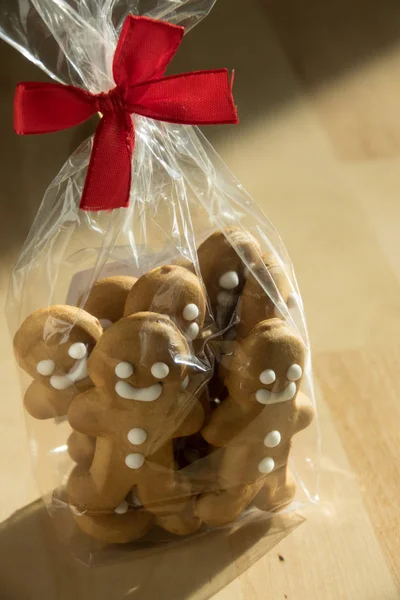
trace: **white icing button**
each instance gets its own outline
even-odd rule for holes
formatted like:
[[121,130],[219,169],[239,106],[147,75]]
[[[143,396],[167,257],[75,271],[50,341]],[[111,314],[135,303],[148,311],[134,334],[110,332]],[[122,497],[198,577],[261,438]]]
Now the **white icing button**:
[[231,293],[224,291],[222,291],[218,293],[217,297],[217,301],[222,307],[227,308],[231,307],[234,303],[235,301],[235,297]]
[[87,353],[87,349],[84,343],[78,342],[71,345],[68,351],[69,356],[72,358],[77,360],[85,357]]
[[37,364],[36,369],[38,373],[44,376],[47,376],[51,375],[54,370],[55,366],[55,362],[54,361],[50,359],[46,359],[41,361]]
[[131,469],[139,469],[144,463],[145,459],[143,455],[138,453],[131,453],[126,456],[125,461],[126,466]]
[[130,443],[135,445],[139,445],[143,443],[147,438],[147,434],[145,430],[141,428],[132,428],[128,433],[127,437]]
[[115,374],[119,377],[123,379],[127,378],[131,376],[133,372],[133,367],[131,363],[127,362],[121,362],[116,365],[115,370]]
[[199,309],[196,304],[192,303],[189,303],[191,304],[186,305],[183,311],[183,318],[188,321],[192,321],[198,317],[199,315]]
[[103,330],[105,330],[112,326],[114,322],[108,319],[99,319],[100,324]]
[[151,368],[151,372],[153,376],[157,379],[162,379],[168,376],[170,370],[167,364],[162,362],[158,362],[154,364],[153,364]]
[[239,285],[239,278],[237,272],[233,271],[231,271],[224,273],[219,279],[219,284],[222,288],[230,290],[233,289]]
[[124,500],[115,508],[114,512],[118,514],[125,514],[128,510],[129,506],[128,502]]
[[259,462],[258,469],[261,473],[267,474],[273,471],[275,467],[275,463],[273,459],[271,457],[267,457],[263,459]]
[[186,333],[189,338],[193,340],[196,339],[199,333],[199,327],[197,323],[193,323],[187,328]]
[[278,446],[281,441],[281,435],[279,431],[275,430],[269,432],[264,439],[264,444],[266,447],[273,448],[277,446]]
[[296,381],[301,378],[302,374],[302,370],[301,366],[297,364],[292,364],[287,371],[286,376],[290,381]]
[[181,384],[181,390],[185,390],[188,387],[189,383],[189,376],[187,375],[184,379]]
[[261,373],[259,378],[262,383],[266,385],[273,383],[276,379],[276,377],[275,372],[271,369],[266,369]]

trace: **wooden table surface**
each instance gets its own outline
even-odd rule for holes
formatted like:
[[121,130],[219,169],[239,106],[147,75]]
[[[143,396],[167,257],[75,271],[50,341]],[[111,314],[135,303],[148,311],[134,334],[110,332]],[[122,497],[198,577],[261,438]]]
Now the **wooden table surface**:
[[[241,115],[241,127],[216,127],[205,132],[237,176],[263,208],[281,234],[294,261],[305,304],[314,355],[322,442],[320,505],[288,520],[289,530],[282,536],[279,519],[265,538],[262,524],[229,535],[221,533],[177,546],[171,551],[132,562],[129,557],[91,570],[69,557],[59,543],[40,501],[31,470],[16,371],[3,315],[0,373],[3,393],[0,408],[0,468],[2,488],[0,507],[0,598],[10,600],[122,599],[159,600],[203,599],[212,596],[219,600],[393,600],[400,597],[399,518],[400,472],[400,384],[397,378],[400,362],[400,242],[399,229],[400,205],[400,6],[396,0],[303,0],[246,0],[219,0],[213,12],[184,42],[185,51],[175,62],[176,71],[217,66],[236,67],[235,94]],[[0,294],[5,298],[9,273],[40,202],[42,192],[80,139],[88,133],[87,128],[48,136],[19,139],[11,131],[11,98],[17,80],[45,78],[22,58],[3,44],[0,48],[1,158]]]

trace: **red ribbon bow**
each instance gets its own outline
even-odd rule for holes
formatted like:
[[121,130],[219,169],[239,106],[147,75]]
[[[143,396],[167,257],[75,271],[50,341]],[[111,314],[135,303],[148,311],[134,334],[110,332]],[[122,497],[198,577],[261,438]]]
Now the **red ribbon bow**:
[[97,112],[103,113],[95,133],[94,142],[81,201],[79,208],[90,211],[128,207],[131,181],[131,162],[135,141],[132,113],[166,122],[197,125],[239,122],[231,91],[231,83],[226,69],[192,72],[163,78],[166,69],[181,43],[184,31],[183,27],[144,17],[129,16],[125,21],[113,59],[113,75],[116,86],[107,93],[94,94],[77,87],[53,83],[24,82],[17,85],[14,103],[14,126],[16,133],[24,135],[53,132],[74,126],[88,119]]

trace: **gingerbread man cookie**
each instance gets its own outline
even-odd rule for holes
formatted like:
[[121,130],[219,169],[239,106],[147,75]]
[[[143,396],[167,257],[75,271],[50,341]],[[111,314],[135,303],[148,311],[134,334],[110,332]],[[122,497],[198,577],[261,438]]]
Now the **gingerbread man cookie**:
[[[112,276],[99,280],[93,285],[83,306],[86,311],[99,319],[101,325],[104,331],[123,316],[125,304],[128,294],[137,279],[129,276]],[[82,297],[80,297],[77,304],[80,306],[82,301]]]
[[188,481],[176,472],[173,453],[173,438],[194,433],[201,428],[204,416],[202,406],[196,399],[181,390],[187,386],[187,363],[190,358],[189,346],[185,338],[168,316],[146,311],[123,318],[106,330],[94,349],[88,361],[88,373],[96,386],[72,400],[68,413],[68,419],[74,430],[97,437],[94,458],[89,469],[79,464],[69,477],[68,488],[70,503],[80,511],[111,513],[119,508],[133,487],[146,510],[160,516],[167,516],[184,510],[190,501],[191,490]]
[[[215,320],[219,329],[223,329],[229,324],[244,286],[248,272],[244,261],[250,264],[255,263],[259,255],[259,245],[253,237],[237,228],[224,231],[217,231],[205,240],[198,248],[198,258],[200,270],[210,301]],[[232,240],[233,245],[229,242],[228,238]]]
[[175,265],[164,265],[156,268],[141,276],[134,285],[130,291],[127,298],[124,312],[125,316],[144,311],[151,311],[170,316],[189,340],[195,340],[203,328],[206,310],[206,303],[204,290],[196,275],[183,267]]
[[236,330],[236,339],[241,339],[247,336],[256,324],[264,320],[269,319],[274,317],[283,318],[287,308],[291,308],[296,295],[292,288],[290,281],[283,266],[273,253],[268,253],[262,257],[262,264],[259,260],[253,267],[253,272],[249,274],[240,299],[238,309],[238,324]]
[[25,408],[34,418],[43,419],[66,415],[70,403],[74,395],[85,390],[92,385],[87,372],[87,359],[92,349],[103,333],[99,321],[85,311],[71,306],[57,305],[38,310],[26,318],[14,337],[14,350],[17,362],[34,380],[27,390],[24,399]]
[[305,361],[305,348],[303,342],[284,321],[275,318],[260,322],[246,338],[237,344],[226,381],[229,397],[214,412],[209,422],[202,430],[203,437],[212,445],[221,448],[218,481],[220,491],[203,495],[197,502],[196,513],[200,519],[210,525],[222,525],[235,519],[252,501],[264,487],[269,491],[263,496],[269,498],[268,503],[264,502],[264,508],[269,510],[276,509],[278,503],[289,502],[293,494],[293,487],[287,476],[287,465],[293,436],[308,425],[314,416],[311,404],[304,395],[298,393]]

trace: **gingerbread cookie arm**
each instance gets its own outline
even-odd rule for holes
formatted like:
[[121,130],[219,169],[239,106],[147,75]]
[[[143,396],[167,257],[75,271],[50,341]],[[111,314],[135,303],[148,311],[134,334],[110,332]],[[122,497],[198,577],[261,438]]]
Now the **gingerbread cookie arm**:
[[28,413],[35,418],[42,420],[66,415],[71,400],[76,393],[80,393],[76,389],[70,388],[63,390],[55,390],[50,388],[38,380],[34,380],[27,389],[24,398],[24,405]]
[[107,408],[105,396],[100,393],[94,388],[92,388],[75,397],[70,404],[68,411],[68,420],[71,426],[74,430],[82,433],[98,435],[108,429]]
[[314,409],[310,400],[304,393],[298,392],[296,400],[296,404],[297,414],[294,433],[296,433],[306,428],[312,421],[314,417],[315,413]]
[[68,453],[72,460],[78,464],[83,465],[90,466],[94,456],[96,442],[96,438],[76,431],[73,431],[70,435],[67,442],[68,449]]
[[202,429],[201,433],[204,439],[213,446],[223,447],[230,443],[246,426],[251,419],[250,414],[244,412],[240,406],[228,397],[214,412],[208,424]]
[[[199,401],[196,399],[191,408],[189,412],[175,430],[174,437],[179,437],[188,436],[193,434],[200,430],[203,424],[205,416],[203,408]],[[189,399],[184,400],[186,403],[190,401]]]

